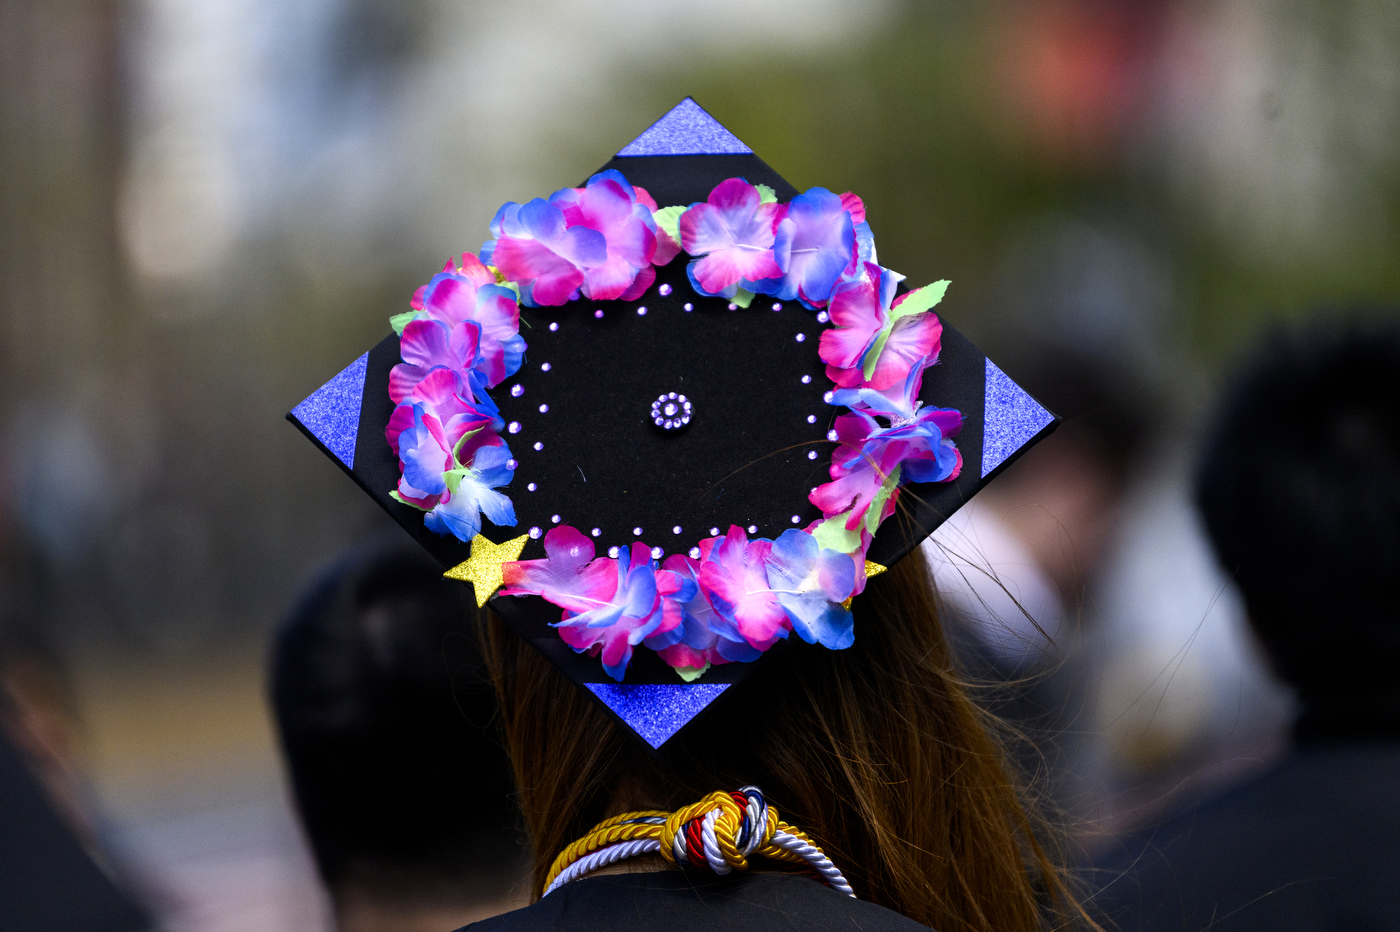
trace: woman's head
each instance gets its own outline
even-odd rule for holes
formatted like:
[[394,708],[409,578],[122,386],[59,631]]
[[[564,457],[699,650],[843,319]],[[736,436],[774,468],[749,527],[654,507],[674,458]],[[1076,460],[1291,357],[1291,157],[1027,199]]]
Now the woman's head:
[[999,748],[953,672],[922,559],[917,549],[889,572],[872,580],[855,605],[857,641],[849,650],[832,651],[793,639],[721,705],[670,740],[659,754],[651,752],[523,640],[492,616],[486,654],[500,694],[504,728],[519,783],[520,802],[535,848],[537,880],[560,849],[610,814],[644,808],[673,810],[716,790],[757,784],[788,821],[809,833],[843,871],[861,896],[943,930],[1038,928],[1045,891],[1058,891],[1058,881],[1037,846]]

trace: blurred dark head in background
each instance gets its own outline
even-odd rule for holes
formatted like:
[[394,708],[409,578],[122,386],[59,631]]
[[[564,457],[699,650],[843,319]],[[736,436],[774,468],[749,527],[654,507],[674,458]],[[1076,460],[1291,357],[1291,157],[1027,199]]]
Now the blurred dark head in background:
[[[493,736],[495,703],[481,665],[474,627],[475,608],[465,587],[442,579],[440,566],[408,544],[354,552],[316,582],[280,630],[272,659],[272,698],[298,806],[321,873],[331,891],[341,929],[376,927],[349,914],[463,906],[508,897],[523,858],[518,839],[508,758]],[[407,927],[401,914],[388,924]],[[474,916],[463,912],[459,925]]]
[[1306,327],[1273,333],[1241,370],[1206,445],[1197,476],[1197,500],[1220,561],[1241,589],[1252,625],[1280,675],[1299,690],[1306,704],[1322,697],[1390,691],[1400,682],[1400,607],[1395,588],[1400,576],[1400,327],[1394,323],[1337,325],[1317,322]]
[[1068,605],[1077,605],[1098,567],[1116,526],[1119,508],[1158,426],[1158,409],[1147,383],[1129,368],[1101,355],[1042,345],[1028,340],[998,357],[1029,393],[1063,420],[1057,430],[988,488],[1001,518],[1011,528]]

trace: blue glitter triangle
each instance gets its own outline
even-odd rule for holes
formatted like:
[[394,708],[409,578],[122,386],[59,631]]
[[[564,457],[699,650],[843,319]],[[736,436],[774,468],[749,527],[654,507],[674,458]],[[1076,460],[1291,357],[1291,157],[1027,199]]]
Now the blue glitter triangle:
[[353,468],[355,450],[368,357],[367,352],[360,357],[292,410],[291,414],[348,468]]
[[743,143],[691,99],[687,97],[634,140],[617,153],[618,157],[733,154],[751,154],[752,150]]
[[730,685],[725,683],[659,685],[604,683],[587,683],[588,688],[654,748],[658,748],[720,695]]
[[981,474],[983,479],[1053,421],[1053,415],[1038,403],[988,358],[985,363],[985,386],[984,429]]

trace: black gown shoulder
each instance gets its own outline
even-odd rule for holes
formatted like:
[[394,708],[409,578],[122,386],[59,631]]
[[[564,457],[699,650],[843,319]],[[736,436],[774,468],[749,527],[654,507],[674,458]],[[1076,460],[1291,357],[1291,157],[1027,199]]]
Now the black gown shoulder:
[[886,908],[840,894],[818,882],[802,876],[777,873],[747,872],[722,877],[701,877],[674,871],[608,875],[571,882],[530,906],[465,927],[472,932],[525,932],[529,930],[569,930],[573,932],[619,932],[656,929],[671,932],[708,932],[715,929],[762,932],[827,932],[914,932],[928,928]]

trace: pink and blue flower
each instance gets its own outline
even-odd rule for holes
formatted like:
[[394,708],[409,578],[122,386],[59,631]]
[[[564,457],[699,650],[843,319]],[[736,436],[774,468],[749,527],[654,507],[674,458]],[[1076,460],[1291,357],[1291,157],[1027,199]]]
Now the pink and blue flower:
[[781,279],[757,282],[752,290],[774,296],[782,300],[798,300],[809,309],[825,308],[835,287],[844,277],[855,274],[859,267],[854,211],[864,218],[863,203],[852,195],[839,196],[824,188],[814,187],[794,198],[787,206],[786,215],[778,225],[774,242],[774,257],[784,273]]
[[896,287],[904,277],[867,262],[863,279],[840,284],[833,293],[829,310],[834,327],[821,334],[820,355],[827,364],[827,375],[839,388],[867,387],[882,391],[903,383],[915,368],[921,369],[936,363],[940,348],[942,327],[937,315],[927,311],[942,298],[943,282],[895,297]]
[[474,350],[466,366],[479,372],[487,387],[493,387],[517,371],[523,361],[525,342],[519,333],[519,315],[517,297],[512,289],[496,284],[494,275],[474,256],[464,254],[460,268],[454,272],[450,265],[415,294],[412,307],[417,312],[415,322],[431,320],[441,323],[456,341],[463,340],[456,334],[464,323],[476,329]]
[[811,535],[799,529],[788,529],[772,543],[767,570],[769,584],[796,632],[806,643],[818,643],[830,649],[844,649],[854,642],[852,614],[841,603],[853,594],[855,583],[855,567],[850,555],[821,547]]
[[768,582],[767,565],[772,542],[762,539],[749,541],[743,528],[731,526],[727,534],[715,542],[701,569],[700,583],[717,615],[711,626],[715,633],[732,638],[735,634],[755,650],[765,651],[778,640],[786,637],[790,626],[787,615]]
[[734,298],[740,286],[755,292],[776,286],[784,272],[774,253],[775,232],[788,210],[774,202],[764,202],[760,190],[740,178],[732,178],[720,183],[710,194],[706,202],[695,203],[681,215],[679,222],[682,249],[695,258],[688,265],[687,274],[695,290],[702,295]]
[[[733,625],[718,614],[700,581],[702,562],[683,554],[676,554],[668,557],[663,565],[666,572],[693,585],[693,594],[684,589],[664,602],[663,612],[676,614],[680,619],[665,643],[656,648],[663,660],[675,668],[698,670],[710,665],[731,662],[752,662],[763,653],[749,644]],[[707,559],[714,545],[720,538],[709,538],[701,542],[702,559]],[[649,639],[647,646],[654,646]]]
[[[594,546],[591,540],[570,526],[552,529],[544,538],[546,559],[503,563],[504,595],[539,595],[564,610],[561,620],[557,625],[562,639],[577,651],[597,653],[607,674],[621,682],[635,646],[658,632],[663,620],[657,577],[645,544],[635,543],[615,559],[594,559]],[[672,591],[682,593],[683,585]]]
[[607,263],[608,245],[602,233],[584,226],[568,226],[563,211],[551,201],[537,198],[524,204],[509,202],[502,206],[491,223],[494,239],[485,243],[481,251],[482,261],[498,268],[507,280],[518,286],[521,301],[530,306],[557,306],[578,298],[585,278],[584,269]]
[[644,190],[635,188],[617,170],[607,170],[591,177],[583,188],[567,188],[552,194],[549,201],[560,209],[569,228],[585,228],[597,231],[603,236],[606,246],[606,255],[602,263],[585,266],[581,294],[591,300],[632,300],[640,296],[655,280],[655,272],[652,262],[657,250],[657,230],[653,215],[656,204]]
[[511,450],[498,436],[494,445],[482,445],[474,451],[469,465],[452,469],[445,476],[448,491],[425,517],[425,527],[437,534],[451,534],[461,540],[470,541],[480,533],[482,515],[498,526],[515,526],[516,519],[511,498],[495,489],[509,484],[513,475]]
[[482,260],[496,267],[507,280],[517,284],[525,304],[557,306],[582,296],[593,300],[634,299],[646,290],[656,277],[652,263],[658,250],[654,200],[642,189],[633,187],[620,172],[609,170],[592,176],[583,188],[566,188],[555,192],[548,200],[536,199],[522,205],[510,202],[502,206],[490,226],[495,238],[483,245]]

